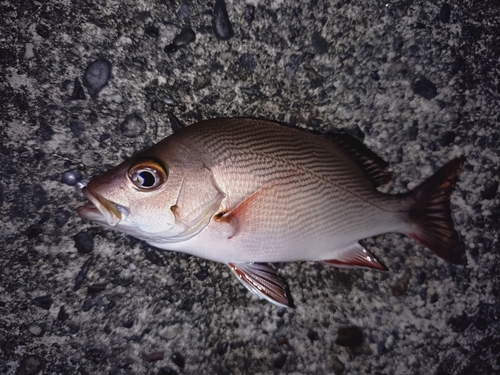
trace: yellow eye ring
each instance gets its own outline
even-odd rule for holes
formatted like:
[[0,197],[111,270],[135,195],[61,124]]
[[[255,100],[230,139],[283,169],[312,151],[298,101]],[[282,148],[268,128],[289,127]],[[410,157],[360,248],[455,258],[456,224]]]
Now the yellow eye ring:
[[138,188],[142,190],[152,190],[157,188],[163,184],[167,179],[167,172],[165,167],[155,160],[151,159],[140,159],[131,166],[128,172],[128,176],[131,182]]

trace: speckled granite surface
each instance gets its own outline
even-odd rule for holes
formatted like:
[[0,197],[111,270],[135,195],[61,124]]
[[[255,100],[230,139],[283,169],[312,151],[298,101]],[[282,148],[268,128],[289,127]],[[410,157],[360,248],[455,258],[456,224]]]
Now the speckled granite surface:
[[[214,14],[225,17],[219,2],[81,0],[48,2],[0,1],[0,374],[10,374],[491,374],[500,373],[499,290],[499,131],[499,2],[459,1],[448,4],[425,1],[328,1],[226,2],[231,28],[223,19],[214,23]],[[319,129],[346,128],[392,165],[397,177],[394,193],[411,188],[453,156],[464,154],[468,159],[452,201],[455,220],[466,247],[469,265],[464,267],[448,265],[408,239],[390,234],[363,242],[390,268],[385,273],[328,269],[314,263],[281,264],[279,270],[288,283],[297,308],[285,310],[252,298],[222,265],[179,254],[158,251],[132,238],[97,227],[77,217],[73,209],[84,201],[73,188],[61,183],[61,174],[83,162],[87,179],[172,132],[169,111],[188,124],[198,119],[222,116],[261,116]],[[111,78],[100,92],[83,78],[88,65],[97,60],[111,63]],[[85,255],[76,251],[74,235],[83,232],[93,239],[93,250]],[[85,264],[88,271],[79,289],[75,290],[75,279]]]

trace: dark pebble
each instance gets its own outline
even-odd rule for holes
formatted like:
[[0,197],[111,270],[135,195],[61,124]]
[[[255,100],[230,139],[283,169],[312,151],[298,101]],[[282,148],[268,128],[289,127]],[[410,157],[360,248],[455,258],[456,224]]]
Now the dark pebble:
[[94,248],[94,240],[92,236],[87,232],[79,232],[73,237],[77,251],[81,254],[87,254],[92,252]]
[[185,46],[195,41],[196,39],[196,35],[192,28],[188,27],[184,27],[178,35],[174,38],[173,43],[174,46],[180,48]]
[[377,71],[373,71],[371,72],[370,73],[370,78],[374,80],[375,81],[379,81],[380,79],[380,77]]
[[19,366],[16,372],[16,375],[34,375],[39,373],[43,368],[45,363],[43,359],[35,355],[31,355],[24,358],[20,361]]
[[398,36],[394,38],[392,44],[393,51],[399,54],[400,54],[404,43],[403,40],[404,39],[400,36]]
[[197,279],[201,281],[205,280],[209,275],[209,273],[207,269],[201,268],[198,272],[194,274]]
[[158,100],[157,101],[153,101],[150,108],[159,113],[163,113],[163,112],[165,108],[165,104],[162,102]]
[[319,336],[317,332],[311,329],[311,330],[308,331],[307,336],[311,341],[315,341],[319,340]]
[[142,117],[136,113],[133,113],[126,116],[124,121],[121,123],[120,128],[121,131],[124,136],[131,138],[137,137],[141,135],[145,132],[147,127],[146,123]]
[[284,366],[287,359],[287,357],[285,354],[281,354],[274,360],[273,365],[275,368],[280,369]]
[[224,0],[216,0],[214,7],[214,12],[212,25],[215,36],[220,40],[227,40],[233,37],[234,33],[231,22],[229,18],[225,2]]
[[255,17],[255,6],[251,5],[246,5],[243,16],[244,20],[250,24],[251,23],[252,23]]
[[109,335],[112,331],[111,327],[108,325],[106,325],[103,329],[104,332]]
[[168,116],[171,128],[173,132],[174,133],[175,133],[186,127],[184,123],[180,120],[171,112],[167,112],[167,116]]
[[58,320],[63,322],[67,320],[69,318],[69,314],[67,313],[65,308],[63,304],[60,308],[57,318]]
[[85,128],[82,122],[75,121],[71,121],[69,126],[71,131],[75,137],[79,137],[84,133],[85,129]]
[[107,356],[107,352],[106,348],[102,347],[89,347],[85,352],[85,358],[97,364],[104,363],[106,360]]
[[360,328],[356,326],[348,326],[344,327],[340,327],[338,330],[336,342],[339,345],[349,347],[353,349],[360,346],[363,341],[363,334]]
[[86,96],[82,85],[79,79],[77,78],[75,78],[73,89],[72,93],[70,97],[70,100],[85,100],[86,98]]
[[314,32],[312,36],[312,46],[316,54],[326,54],[328,51],[329,45],[325,38],[323,38],[319,32]]
[[416,45],[414,44],[408,47],[408,54],[411,56],[417,56],[417,55],[419,51],[419,47]]
[[94,295],[99,293],[105,290],[106,288],[106,283],[95,283],[87,287],[87,294],[90,295]]
[[222,355],[226,353],[229,345],[228,344],[227,342],[219,342],[218,344],[217,342],[216,350],[219,355]]
[[4,48],[0,48],[0,65],[5,66],[15,65],[16,60],[16,56],[15,55],[11,50]]
[[51,295],[47,295],[39,297],[33,299],[33,304],[45,310],[49,310],[53,302]]
[[192,9],[190,5],[186,3],[181,3],[177,12],[177,18],[182,21],[190,17],[192,13]]
[[147,362],[153,362],[160,361],[164,359],[164,352],[162,351],[158,351],[145,355],[144,357]]
[[289,61],[285,66],[285,76],[290,80],[294,80],[297,72],[298,72],[300,63],[300,56],[293,53],[290,57]]
[[170,106],[174,107],[178,105],[178,103],[172,96],[172,95],[165,91],[162,91],[158,92],[157,96],[161,101],[169,106]]
[[163,366],[165,367],[161,367],[158,372],[158,375],[175,375],[179,374],[175,370],[168,366]]
[[120,361],[117,366],[119,367],[117,368],[125,369],[130,367],[134,362],[134,360],[130,357],[126,357]]
[[184,368],[185,364],[185,359],[182,354],[176,352],[172,354],[171,359],[180,369]]
[[55,133],[51,126],[44,122],[39,123],[39,127],[36,131],[36,135],[40,137],[43,141],[48,141],[52,139]]
[[67,185],[71,186],[75,186],[82,178],[83,177],[79,171],[72,169],[71,169],[62,173],[61,178],[61,182]]
[[256,61],[253,54],[249,53],[245,53],[240,56],[238,63],[239,67],[249,73],[255,72],[254,71],[257,65]]
[[34,225],[29,226],[26,231],[26,236],[27,234],[28,239],[32,239],[43,233],[43,229],[38,225],[34,224]]
[[82,311],[85,312],[90,311],[92,308],[97,307],[104,306],[105,304],[104,300],[99,296],[95,295],[88,298],[83,302],[82,307]]
[[146,27],[144,33],[149,36],[155,38],[157,38],[159,35],[159,31],[158,27],[151,25]]
[[456,133],[453,131],[446,131],[440,135],[439,144],[444,147],[449,145],[454,141],[456,137]]
[[110,61],[104,58],[100,58],[89,64],[86,69],[83,78],[83,85],[88,88],[89,93],[92,98],[97,98],[98,94],[106,85],[111,77],[112,65]]
[[448,3],[444,3],[441,7],[439,17],[441,22],[446,23],[448,23],[450,19],[451,13],[451,8],[449,4]]
[[82,266],[79,272],[75,278],[75,280],[74,291],[78,290],[82,286],[88,272],[91,266],[93,261],[93,257],[89,257]]
[[436,303],[439,299],[439,298],[438,294],[435,293],[431,295],[429,299],[429,302],[432,304]]
[[465,331],[470,325],[471,324],[471,320],[467,315],[463,314],[455,317],[451,317],[447,322],[447,323],[455,333],[461,333]]
[[46,25],[39,23],[36,27],[35,29],[38,35],[45,39],[49,38],[50,34],[50,30],[49,29]]
[[422,77],[418,79],[412,84],[412,88],[415,94],[419,95],[428,100],[430,100],[437,96],[437,89],[436,87],[431,81],[424,77]]
[[455,75],[460,71],[464,71],[466,66],[466,61],[463,56],[457,55],[454,60],[450,69],[450,73],[453,77]]
[[499,185],[499,181],[496,181],[488,183],[487,184],[485,188],[481,193],[481,198],[483,199],[490,200],[495,198],[496,197]]
[[134,324],[134,320],[132,319],[128,319],[122,323],[122,326],[126,328],[132,328]]
[[72,322],[68,324],[68,328],[71,334],[75,334],[79,332],[80,330],[80,326],[75,323]]
[[168,54],[172,54],[176,52],[178,50],[177,45],[176,47],[173,43],[166,46],[165,45],[164,52]]

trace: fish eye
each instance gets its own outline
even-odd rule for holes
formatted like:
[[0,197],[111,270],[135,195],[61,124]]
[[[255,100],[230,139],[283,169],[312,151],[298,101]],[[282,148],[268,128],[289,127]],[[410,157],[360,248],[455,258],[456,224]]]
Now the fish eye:
[[130,168],[128,172],[128,176],[132,183],[137,187],[142,190],[151,190],[156,188],[163,184],[166,181],[167,177],[166,169],[159,163],[154,160],[145,160],[143,159],[138,161]]

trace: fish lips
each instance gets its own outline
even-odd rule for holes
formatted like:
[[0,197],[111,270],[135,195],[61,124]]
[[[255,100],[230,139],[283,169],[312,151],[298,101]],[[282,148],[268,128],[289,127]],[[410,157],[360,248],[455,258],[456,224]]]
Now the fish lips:
[[101,195],[95,192],[92,192],[88,187],[84,187],[82,190],[83,195],[91,202],[91,205],[87,205],[81,206],[76,209],[79,216],[83,218],[101,223],[113,227],[117,225],[121,220],[125,218],[128,211],[124,207],[106,199]]

